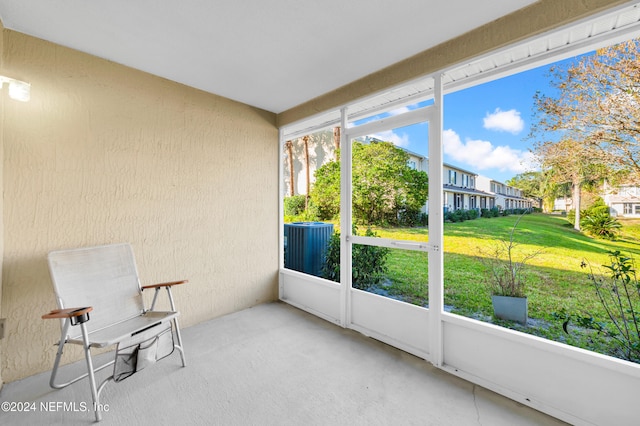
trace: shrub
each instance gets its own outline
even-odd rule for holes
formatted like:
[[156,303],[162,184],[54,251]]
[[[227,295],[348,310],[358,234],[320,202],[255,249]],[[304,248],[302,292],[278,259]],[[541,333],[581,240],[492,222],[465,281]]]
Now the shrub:
[[629,361],[640,362],[640,288],[633,259],[617,251],[608,251],[611,265],[603,265],[609,272],[609,281],[603,277],[595,275],[590,265],[584,259],[581,264],[581,268],[588,268],[588,279],[595,291],[601,304],[608,315],[608,322],[599,321],[588,315],[568,314],[564,312],[556,316],[563,319],[563,330],[568,334],[568,325],[571,320],[575,321],[578,325],[596,330],[608,337],[615,343],[621,357]]
[[616,238],[617,232],[621,227],[621,224],[607,212],[603,212],[602,210],[594,210],[594,211],[582,219],[581,220],[581,228],[587,233],[596,237],[612,240]]
[[299,215],[304,211],[305,207],[305,195],[293,195],[295,196],[284,197],[284,215],[289,216],[295,216]]
[[[602,198],[598,198],[589,208],[581,211],[581,215],[580,226],[583,231],[595,237],[613,240],[616,236],[617,232],[621,227],[620,223],[610,215],[609,208],[604,202]],[[573,209],[568,216],[571,223],[575,223],[575,212]]]
[[450,211],[445,211],[443,215],[443,219],[445,222],[450,221],[451,223],[452,219],[452,212]]
[[398,226],[407,226],[411,227],[418,226],[420,223],[422,218],[421,217],[422,213],[418,210],[409,209],[405,209],[400,211],[398,215]]
[[[389,249],[383,247],[379,247],[355,244],[352,250],[352,286],[362,290],[366,290],[380,282],[384,277],[387,271],[386,262],[389,253]],[[328,245],[325,263],[322,270],[322,277],[336,282],[340,282],[340,233],[335,231],[330,240]],[[378,236],[371,229],[367,229],[364,236],[374,237]],[[354,225],[353,234],[357,236],[357,229]]]
[[474,209],[470,209],[472,210],[467,210],[467,216],[469,220],[473,220],[478,218],[479,215],[478,210]]
[[602,213],[609,213],[609,208],[601,197],[598,197],[587,209],[583,210],[581,210],[581,215],[583,216],[587,216],[592,214],[601,212]]
[[[525,297],[526,283],[526,276],[525,272],[527,262],[541,254],[542,250],[516,256],[516,248],[518,244],[515,240],[515,234],[518,224],[524,215],[520,215],[511,229],[509,235],[509,239],[500,239],[498,244],[487,251],[480,251],[483,255],[481,261],[487,266],[486,273],[485,282],[492,295],[519,297]],[[519,260],[515,259],[519,256]]]
[[478,218],[479,214],[476,209],[466,210],[459,209],[454,211],[449,211],[444,214],[444,220],[452,222],[462,222],[466,220],[472,220]]

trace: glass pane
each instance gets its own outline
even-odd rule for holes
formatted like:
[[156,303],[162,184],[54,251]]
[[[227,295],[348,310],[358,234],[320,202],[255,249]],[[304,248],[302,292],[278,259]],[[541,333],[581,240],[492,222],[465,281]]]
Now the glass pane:
[[[338,239],[340,210],[340,173],[339,160],[340,127],[333,127],[319,130],[304,136],[285,141],[283,149],[284,214],[284,267],[290,269],[329,279],[339,280],[339,275],[332,274],[327,266],[327,254],[333,238]],[[339,251],[336,255],[339,262]]]
[[354,244],[352,254],[353,288],[373,293],[423,307],[428,307],[428,256],[427,252]]

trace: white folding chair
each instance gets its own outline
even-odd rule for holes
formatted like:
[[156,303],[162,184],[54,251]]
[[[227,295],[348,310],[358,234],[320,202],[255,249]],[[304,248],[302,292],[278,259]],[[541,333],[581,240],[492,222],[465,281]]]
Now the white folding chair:
[[[61,322],[61,335],[49,385],[57,390],[89,376],[96,421],[102,420],[100,394],[105,385],[111,380],[120,381],[173,352],[174,348],[179,350],[183,367],[186,365],[175,305],[171,290],[172,286],[186,283],[186,280],[149,285],[141,287],[132,248],[129,244],[109,245],[51,252],[48,256],[49,268],[59,308],[43,315],[43,319],[59,318]],[[65,383],[55,383],[64,345],[68,343],[82,345],[86,357],[87,372]],[[90,349],[107,347],[117,345],[114,359],[94,369]],[[171,311],[154,311],[159,292],[163,287],[167,290]],[[97,387],[95,372],[113,365],[113,373]],[[142,294],[144,289],[156,289],[150,310],[145,309]]]

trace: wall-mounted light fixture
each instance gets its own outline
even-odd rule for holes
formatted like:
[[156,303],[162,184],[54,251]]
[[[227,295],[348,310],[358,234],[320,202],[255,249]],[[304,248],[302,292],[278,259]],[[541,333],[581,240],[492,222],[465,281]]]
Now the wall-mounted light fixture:
[[5,82],[9,84],[9,97],[15,100],[26,102],[30,100],[30,89],[31,85],[29,83],[0,75],[0,87],[1,89]]

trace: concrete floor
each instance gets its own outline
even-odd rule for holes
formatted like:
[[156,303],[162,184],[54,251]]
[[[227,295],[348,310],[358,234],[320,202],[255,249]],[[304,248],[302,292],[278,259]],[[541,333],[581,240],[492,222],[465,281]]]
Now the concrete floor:
[[[343,329],[282,303],[273,303],[259,306],[184,329],[183,337],[187,353],[187,367],[182,368],[177,350],[169,357],[121,382],[107,384],[101,396],[101,402],[106,404],[102,424],[107,425],[362,425],[559,425],[564,423],[437,369],[425,361],[350,330]],[[27,403],[33,412],[0,412],[0,425],[63,425],[88,424],[94,421],[94,413],[82,409],[91,404],[88,382],[84,380],[61,390],[49,389],[49,372],[5,385],[0,393],[0,400]],[[64,367],[61,374],[83,368],[83,362]]]

